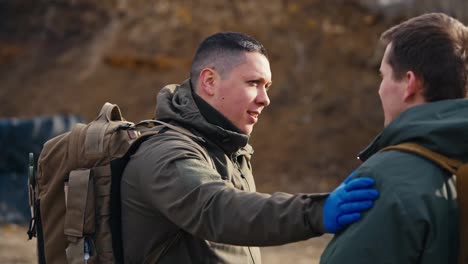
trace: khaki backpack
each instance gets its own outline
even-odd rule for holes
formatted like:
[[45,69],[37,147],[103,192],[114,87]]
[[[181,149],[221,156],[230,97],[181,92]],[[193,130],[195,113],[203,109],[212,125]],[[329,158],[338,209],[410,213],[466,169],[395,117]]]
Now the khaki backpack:
[[457,198],[459,211],[459,249],[458,264],[468,264],[468,189],[468,164],[458,160],[452,159],[438,153],[432,151],[418,144],[412,143],[403,143],[401,144],[395,145],[384,148],[382,151],[389,150],[397,150],[416,154],[425,158],[433,162],[442,168],[450,172],[456,179]]
[[136,124],[126,121],[117,105],[105,103],[97,118],[88,124],[76,124],[71,131],[58,136],[46,142],[38,160],[37,178],[33,169],[30,165],[29,190],[29,199],[32,216],[28,232],[29,238],[37,236],[38,263],[44,264],[85,263],[94,264],[123,263],[120,221],[120,179],[128,158],[145,138],[158,133],[165,127],[187,134],[186,130],[160,121],[148,120]]

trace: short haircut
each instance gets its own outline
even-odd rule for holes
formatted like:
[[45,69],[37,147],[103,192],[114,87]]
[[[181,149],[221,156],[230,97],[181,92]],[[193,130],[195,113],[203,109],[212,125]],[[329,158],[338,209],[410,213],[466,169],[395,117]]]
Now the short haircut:
[[391,28],[383,33],[380,40],[387,45],[391,43],[391,50],[389,51],[387,63],[392,67],[394,74],[393,78],[397,80],[401,80],[407,71],[413,71],[416,75],[422,79],[423,83],[425,100],[429,102],[447,99],[462,98],[466,95],[466,58],[468,39],[468,34],[467,29],[460,21],[441,13],[429,13],[408,20]]
[[190,75],[192,85],[195,89],[201,71],[205,68],[209,67],[215,69],[220,74],[222,78],[226,78],[234,67],[242,63],[245,58],[242,53],[245,52],[257,52],[268,58],[266,50],[260,42],[249,36],[241,33],[233,32],[221,32],[210,36],[203,41],[199,46],[196,52],[192,63]]

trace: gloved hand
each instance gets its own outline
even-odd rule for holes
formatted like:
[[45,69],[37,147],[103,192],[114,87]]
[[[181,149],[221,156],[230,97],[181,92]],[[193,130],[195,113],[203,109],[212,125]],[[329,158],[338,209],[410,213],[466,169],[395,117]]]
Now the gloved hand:
[[325,202],[323,210],[323,223],[325,228],[328,233],[336,233],[348,225],[357,221],[361,218],[361,212],[370,208],[373,206],[373,202],[379,195],[378,191],[370,188],[374,185],[375,181],[371,178],[364,177],[360,178],[352,179],[355,175],[357,171],[353,171],[345,180],[342,184],[337,187],[328,197]]

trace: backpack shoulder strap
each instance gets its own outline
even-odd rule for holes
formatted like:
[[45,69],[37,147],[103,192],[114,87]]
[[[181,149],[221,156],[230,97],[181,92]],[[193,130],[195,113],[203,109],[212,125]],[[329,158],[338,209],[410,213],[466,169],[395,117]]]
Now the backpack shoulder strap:
[[428,159],[435,163],[446,170],[452,173],[452,174],[456,174],[458,168],[462,166],[464,162],[458,160],[452,159],[433,151],[426,148],[418,144],[414,143],[401,143],[401,144],[389,146],[380,151],[393,150],[398,150],[413,153]]
[[456,179],[457,199],[459,207],[459,245],[458,264],[468,264],[468,225],[465,223],[468,223],[468,163],[465,163],[459,160],[451,159],[436,152],[430,150],[416,143],[403,143],[398,145],[388,146],[380,151],[393,150],[398,150],[416,154],[428,159],[451,173],[457,177]]
[[[111,165],[113,169],[112,175],[113,181],[113,194],[111,202],[115,211],[120,211],[120,183],[123,171],[130,158],[138,149],[143,142],[155,135],[166,132],[162,129],[166,127],[171,130],[177,131],[179,133],[192,138],[199,138],[186,129],[157,120],[144,120],[135,124],[133,128],[141,134],[131,145],[126,154],[121,158],[114,160]],[[146,264],[155,263],[179,240],[182,235],[182,229],[179,229],[172,237],[166,240],[163,244],[153,247],[149,254],[145,256],[143,263]],[[123,248],[120,230],[121,226],[121,220],[118,216],[110,220],[112,220],[111,224],[114,231],[113,242],[114,250],[120,258],[118,259],[123,259]]]
[[[205,141],[202,137],[197,136],[187,129],[184,128],[180,126],[173,125],[169,123],[158,120],[143,120],[135,124],[135,126],[138,129],[142,127],[145,128],[161,125],[178,132],[191,138],[192,138],[196,139],[202,142],[206,142]],[[143,132],[145,130],[139,130]],[[148,130],[149,131],[152,129]]]

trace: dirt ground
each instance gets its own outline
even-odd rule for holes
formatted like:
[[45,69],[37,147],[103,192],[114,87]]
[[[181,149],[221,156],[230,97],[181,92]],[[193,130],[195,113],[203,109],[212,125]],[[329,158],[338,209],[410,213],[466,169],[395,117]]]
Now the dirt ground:
[[27,228],[23,226],[9,224],[0,226],[0,263],[7,264],[28,264],[37,263],[36,256],[36,251],[35,246],[36,244],[34,240],[28,241],[26,233]]
[[[325,235],[321,237],[307,240],[302,242],[294,243],[282,246],[262,248],[262,261],[266,264],[281,264],[285,263],[304,264],[312,264],[319,263],[319,259],[320,255],[327,243],[331,239],[331,235]],[[9,224],[0,226],[0,263],[5,264],[32,264],[37,263],[36,254],[36,246],[35,239],[28,242],[26,232],[27,228],[23,226]]]

